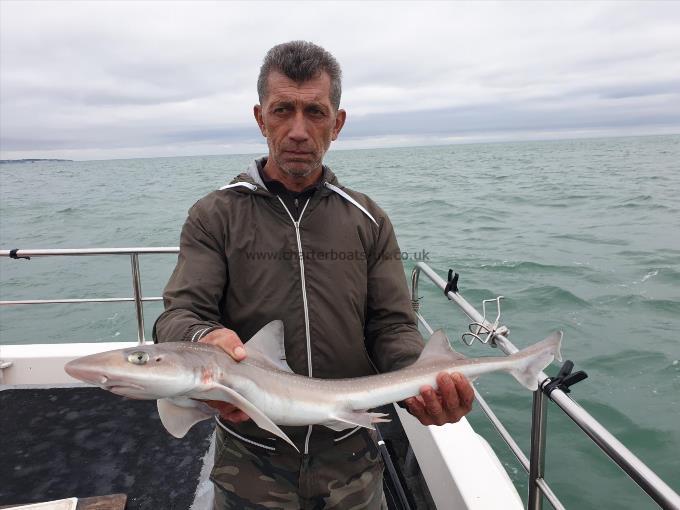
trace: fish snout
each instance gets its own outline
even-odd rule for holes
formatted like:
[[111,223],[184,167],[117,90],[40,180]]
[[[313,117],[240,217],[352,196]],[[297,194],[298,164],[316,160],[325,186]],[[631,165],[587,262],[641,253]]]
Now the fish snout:
[[84,363],[81,359],[75,359],[65,364],[64,369],[67,374],[76,379],[93,384],[105,384],[109,379],[107,376],[101,373],[101,369],[92,366],[88,363]]

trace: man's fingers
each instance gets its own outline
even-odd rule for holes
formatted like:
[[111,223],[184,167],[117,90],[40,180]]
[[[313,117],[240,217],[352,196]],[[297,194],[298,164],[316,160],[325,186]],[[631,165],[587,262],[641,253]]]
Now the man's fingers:
[[235,409],[237,410],[231,412],[226,415],[221,415],[223,419],[224,419],[232,423],[239,423],[247,421],[251,418],[248,415],[239,409]]
[[239,345],[238,345],[233,349],[232,354],[232,356],[235,360],[240,361],[246,357],[246,352],[243,346]]
[[226,328],[222,328],[210,332],[198,341],[202,343],[207,343],[221,347],[226,352],[236,361],[242,361],[246,356],[246,352],[243,344],[241,340],[235,332]]
[[[447,421],[454,423],[458,422],[461,418],[470,412],[474,398],[474,391],[471,385],[463,375],[455,373],[448,376],[448,382],[442,378],[442,382],[446,388],[446,395],[442,394],[447,415]],[[449,384],[454,384],[454,389],[449,388]]]
[[421,395],[423,399],[427,413],[436,425],[440,425],[445,424],[446,420],[442,406],[438,396],[434,390],[430,386],[421,387]]
[[250,419],[248,415],[232,404],[223,401],[215,400],[206,400],[205,403],[219,411],[221,418],[232,423],[238,423],[246,421]]
[[222,414],[227,414],[232,412],[238,409],[237,407],[229,403],[223,401],[217,400],[206,400],[205,403],[217,410]]
[[456,385],[452,376],[446,373],[440,373],[437,377],[437,384],[441,396],[444,409],[448,415],[450,415],[457,412],[460,405],[460,400]]
[[471,410],[474,399],[474,390],[471,383],[464,377],[460,374],[454,372],[453,377],[456,387],[461,407],[465,409],[467,414]]
[[426,413],[425,407],[421,397],[412,397],[404,401],[409,411],[413,414],[417,413],[422,414]]
[[435,424],[431,418],[428,414],[421,396],[415,396],[417,397],[412,397],[404,401],[407,407],[409,412],[415,417],[424,425],[430,425]]

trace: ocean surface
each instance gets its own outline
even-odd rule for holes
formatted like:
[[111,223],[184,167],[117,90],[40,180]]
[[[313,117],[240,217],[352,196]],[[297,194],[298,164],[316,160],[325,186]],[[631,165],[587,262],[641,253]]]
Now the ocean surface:
[[[502,318],[519,348],[534,343],[557,329],[564,330],[563,355],[590,376],[574,387],[571,395],[677,491],[680,486],[680,135],[561,141],[484,144],[330,152],[326,159],[343,184],[371,195],[391,216],[403,252],[421,254],[444,278],[449,267],[460,273],[460,291],[473,304],[503,294]],[[0,168],[0,248],[74,248],[148,246],[176,246],[187,209],[201,196],[225,184],[244,169],[253,155],[3,164]],[[550,404],[546,477],[568,509],[649,509],[658,507],[589,441],[556,406]],[[101,256],[0,260],[0,299],[131,297],[130,257]],[[0,306],[0,344],[21,343],[133,340],[137,338],[133,304]],[[491,375],[475,383],[527,453],[529,445],[531,394],[505,375]],[[484,346],[465,347],[459,339],[468,326],[462,314],[423,276],[420,287],[422,313],[434,327],[444,327],[456,348],[469,355],[496,354]],[[159,296],[173,268],[175,255],[141,256],[143,296]],[[526,475],[477,407],[469,420],[494,447],[525,498]],[[155,303],[144,306],[147,335],[162,306]],[[412,257],[404,263],[409,274],[416,260]]]

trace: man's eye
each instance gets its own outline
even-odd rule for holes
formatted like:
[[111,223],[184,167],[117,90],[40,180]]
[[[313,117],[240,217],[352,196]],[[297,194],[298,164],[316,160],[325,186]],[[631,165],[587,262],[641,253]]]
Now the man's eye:
[[273,112],[277,114],[284,113],[288,111],[288,108],[286,107],[280,106],[282,107],[275,107],[273,111]]
[[313,108],[309,110],[309,112],[312,116],[319,117],[324,116],[325,114],[323,110],[315,108]]

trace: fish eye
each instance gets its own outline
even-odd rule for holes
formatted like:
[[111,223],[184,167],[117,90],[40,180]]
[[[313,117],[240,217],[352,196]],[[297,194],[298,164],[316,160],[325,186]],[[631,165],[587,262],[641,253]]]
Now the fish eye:
[[128,355],[128,361],[133,364],[142,365],[146,364],[149,359],[148,353],[141,351],[136,351]]

